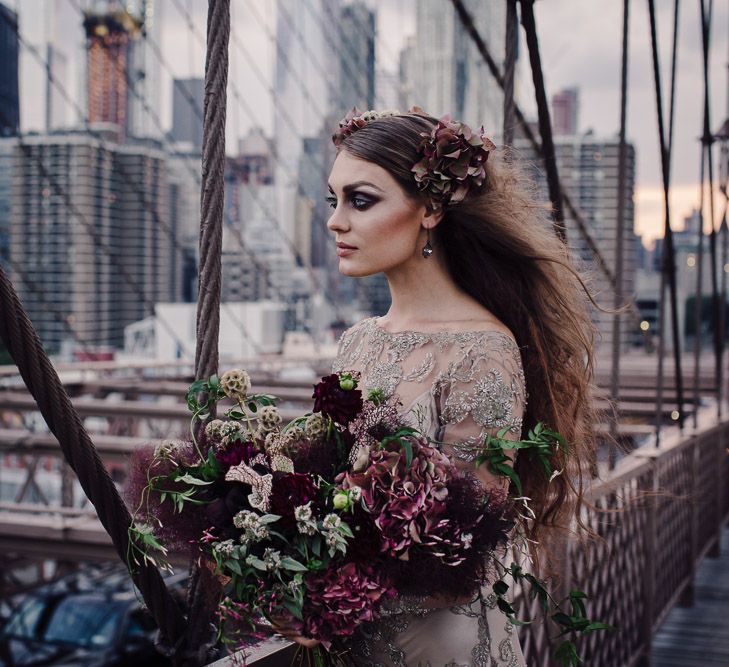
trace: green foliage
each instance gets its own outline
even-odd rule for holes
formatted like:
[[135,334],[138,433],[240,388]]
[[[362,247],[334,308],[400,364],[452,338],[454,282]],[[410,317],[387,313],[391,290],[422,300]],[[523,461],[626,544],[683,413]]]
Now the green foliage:
[[505,437],[511,428],[506,427],[499,430],[496,436],[488,434],[484,441],[483,449],[476,459],[476,465],[487,464],[490,472],[496,475],[504,476],[510,479],[517,491],[519,496],[523,496],[523,485],[512,464],[512,458],[503,450],[525,450],[539,462],[549,482],[562,471],[553,468],[552,459],[555,453],[561,449],[567,452],[567,444],[565,438],[558,432],[548,428],[543,422],[539,422],[535,427],[528,432],[527,438],[520,440],[512,440]]

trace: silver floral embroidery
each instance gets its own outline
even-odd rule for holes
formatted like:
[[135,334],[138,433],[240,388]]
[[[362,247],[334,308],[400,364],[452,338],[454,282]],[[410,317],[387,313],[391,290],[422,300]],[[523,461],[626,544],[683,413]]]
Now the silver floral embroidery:
[[[500,331],[440,332],[435,333],[415,332],[390,333],[379,327],[374,317],[363,320],[342,335],[337,358],[332,367],[333,373],[347,370],[360,371],[363,391],[379,387],[388,397],[398,392],[405,405],[413,405],[411,412],[422,432],[437,443],[447,445],[446,452],[458,460],[473,461],[487,432],[507,427],[518,436],[522,426],[522,416],[528,397],[519,349],[512,337]],[[364,667],[403,666],[408,664],[407,655],[396,639],[411,626],[412,621],[433,611],[421,608],[419,599],[396,599],[380,621],[366,624],[343,643],[349,646],[356,664]],[[508,659],[508,667],[519,666],[510,637],[492,646],[486,612],[496,608],[496,596],[479,595],[469,604],[449,608],[450,612],[472,618],[476,643],[471,652],[472,665],[495,667]],[[414,400],[407,388],[425,384],[426,379],[431,381],[426,405]],[[436,432],[425,432],[431,408],[437,412],[431,415]],[[459,439],[448,438],[450,426],[458,427]],[[418,350],[423,357],[414,364],[410,358]],[[451,667],[459,667],[459,663],[451,661]]]

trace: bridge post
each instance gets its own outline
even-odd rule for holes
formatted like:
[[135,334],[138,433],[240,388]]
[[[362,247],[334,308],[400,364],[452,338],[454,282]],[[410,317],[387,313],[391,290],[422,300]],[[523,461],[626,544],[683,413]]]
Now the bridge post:
[[727,436],[727,428],[725,425],[717,430],[716,462],[714,479],[716,480],[715,499],[715,537],[707,553],[707,558],[719,558],[721,550],[721,537],[724,518],[724,496],[725,488],[729,483],[729,479],[725,478],[726,463],[725,459],[728,453],[729,442]]
[[676,604],[683,607],[693,607],[695,600],[695,579],[699,547],[698,543],[699,539],[700,505],[700,495],[698,487],[701,442],[699,437],[695,435],[691,437],[691,455],[690,484],[689,499],[691,510],[690,543],[690,574],[687,582]]
[[652,456],[649,460],[650,464],[650,472],[646,487],[640,491],[647,492],[646,505],[646,530],[644,552],[643,596],[644,607],[641,634],[642,651],[637,663],[637,667],[650,667],[654,620],[656,615],[655,604],[655,568],[657,552],[657,527],[656,523],[657,507],[656,495],[660,487],[658,462]]

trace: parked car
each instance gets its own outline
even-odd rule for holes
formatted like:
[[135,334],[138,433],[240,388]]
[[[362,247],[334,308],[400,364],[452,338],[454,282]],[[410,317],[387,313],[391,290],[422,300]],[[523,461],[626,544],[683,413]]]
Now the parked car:
[[[78,667],[161,667],[172,664],[154,649],[156,625],[147,611],[124,566],[107,564],[103,566],[91,566],[28,593],[0,630],[0,667],[31,667],[35,666]],[[182,595],[187,574],[167,576],[167,587]]]

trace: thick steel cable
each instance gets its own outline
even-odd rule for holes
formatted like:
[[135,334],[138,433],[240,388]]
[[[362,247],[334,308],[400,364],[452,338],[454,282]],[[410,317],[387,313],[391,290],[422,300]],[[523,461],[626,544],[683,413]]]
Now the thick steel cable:
[[[622,56],[621,63],[621,93],[619,147],[616,241],[616,264],[615,268],[616,286],[614,293],[614,307],[617,312],[623,302],[624,296],[623,270],[624,260],[625,195],[626,191],[626,155],[627,151],[626,136],[627,97],[629,33],[629,0],[623,0]],[[617,411],[620,397],[621,316],[619,311],[613,315],[612,340],[611,376],[610,398],[613,407],[610,417],[610,435],[614,442],[617,435],[617,431],[619,415]],[[617,453],[614,446],[610,446],[609,466],[612,470],[616,464]]]
[[700,147],[701,160],[700,165],[699,219],[699,223],[696,259],[697,273],[695,290],[694,319],[694,347],[693,402],[694,406],[693,423],[694,429],[698,428],[698,411],[700,396],[699,386],[700,372],[700,359],[702,330],[703,272],[704,202],[706,147],[702,140]]
[[506,39],[504,69],[504,93],[503,116],[503,145],[513,145],[515,124],[514,103],[514,79],[518,42],[518,31],[517,0],[506,0]]
[[[664,240],[662,245],[659,320],[659,336],[658,371],[656,401],[656,447],[660,446],[660,436],[662,417],[663,365],[663,355],[665,344],[664,322],[665,304],[665,282],[668,278],[671,306],[671,316],[678,410],[678,418],[679,428],[683,427],[685,416],[683,412],[683,383],[681,365],[680,339],[677,306],[675,253],[674,255],[673,237],[670,219],[670,165],[671,155],[670,151],[671,139],[666,136],[664,121],[657,37],[655,9],[653,0],[648,0],[657,118],[661,159],[664,202]],[[674,22],[678,22],[678,12],[679,0],[675,0]],[[671,81],[670,96],[675,97],[675,78]],[[674,26],[674,37],[678,34]],[[671,75],[675,77],[675,67]]]
[[[95,508],[100,521],[111,538],[119,558],[128,565],[130,549],[128,529],[132,523],[132,519],[69,398],[26,313],[15,290],[0,266],[0,336],[11,355],[29,391],[35,400],[50,430],[57,438],[64,456],[76,474],[86,495]],[[166,642],[174,645],[184,633],[185,621],[181,611],[167,590],[164,582],[157,569],[143,563],[130,570],[133,581],[141,593]]]
[[713,178],[713,155],[711,149],[714,139],[711,129],[709,97],[710,99],[708,68],[710,41],[711,16],[713,3],[709,2],[708,9],[704,0],[700,0],[704,88],[705,94],[703,143],[708,147],[707,161],[709,185],[709,207],[711,227],[709,238],[710,265],[712,293],[713,333],[713,341],[715,360],[715,380],[717,395],[717,415],[720,419],[722,413],[723,381],[721,373],[723,348],[718,329],[720,308],[717,278],[717,250],[715,220]]
[[[568,193],[562,190],[564,204],[578,228],[583,239],[587,245],[600,271],[607,279],[613,290],[616,284],[615,277],[587,226],[581,214],[571,200]],[[504,80],[486,44],[476,28],[471,15],[463,4],[462,0],[451,0],[464,28],[476,45],[479,52],[494,79],[503,91],[504,88]],[[535,152],[540,155],[542,150],[536,138],[519,105],[514,103],[514,113],[519,126]],[[640,322],[642,317],[634,299],[631,297],[629,302],[631,313],[636,324]]]
[[542,158],[544,163],[550,199],[553,207],[552,215],[554,231],[563,243],[567,244],[567,235],[564,219],[563,196],[559,178],[555,150],[552,133],[549,109],[542,69],[537,32],[533,8],[534,0],[520,0],[521,10],[521,23],[525,30],[538,113],[538,119],[542,144]]
[[[210,0],[208,5],[202,164],[201,219],[199,251],[199,269],[195,377],[202,380],[218,372],[218,348],[222,275],[222,229],[224,205],[225,135],[230,27],[230,0]],[[207,660],[215,639],[211,621],[220,601],[222,585],[208,568],[196,561],[192,566],[192,574],[188,597],[189,610],[185,660],[183,664],[195,667]]]

